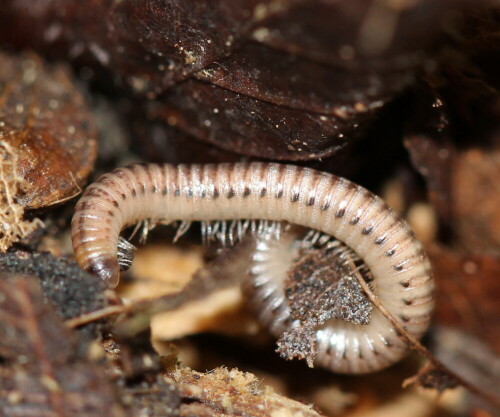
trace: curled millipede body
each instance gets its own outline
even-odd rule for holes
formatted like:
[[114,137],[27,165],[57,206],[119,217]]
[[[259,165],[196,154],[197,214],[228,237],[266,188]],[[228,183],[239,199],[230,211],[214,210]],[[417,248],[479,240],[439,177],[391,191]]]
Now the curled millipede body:
[[[338,319],[331,319],[316,329],[315,334],[317,349],[316,364],[339,373],[366,373],[384,368],[398,361],[407,353],[409,347],[378,309],[372,308],[369,323],[363,325]],[[285,280],[298,250],[296,237],[290,234],[284,234],[283,238],[277,239],[269,234],[258,234],[249,272],[251,279],[245,285],[245,291],[260,321],[277,337],[296,324],[297,320],[292,320],[289,303],[285,295]],[[416,337],[420,337],[428,327],[433,304],[433,283],[431,278],[411,278],[411,283],[392,278],[388,280],[375,276],[369,284],[383,305],[387,307],[392,314],[403,323],[407,331]],[[342,244],[335,249],[340,253],[339,258],[349,262],[357,257],[350,248]]]
[[[390,313],[404,325],[409,333],[418,338],[428,327],[434,302],[433,294],[434,284],[429,262],[421,244],[405,222],[378,197],[365,189],[343,178],[310,169],[274,163],[238,163],[234,164],[180,165],[136,164],[104,175],[95,183],[89,186],[78,203],[72,223],[72,241],[77,261],[83,269],[95,274],[113,286],[118,283],[120,269],[117,258],[120,229],[146,219],[152,224],[173,222],[245,220],[258,219],[295,224],[316,230],[333,237],[349,247],[366,265],[373,277],[374,292]],[[398,333],[375,308],[370,323],[364,326],[333,319],[316,331],[319,353],[316,363],[338,372],[358,373],[373,371],[387,366],[401,358],[409,349]],[[286,240],[265,238],[265,234],[260,234],[251,272],[257,291],[252,299],[272,311],[262,319],[274,330],[287,320],[286,302],[282,299],[280,278],[289,264]]]

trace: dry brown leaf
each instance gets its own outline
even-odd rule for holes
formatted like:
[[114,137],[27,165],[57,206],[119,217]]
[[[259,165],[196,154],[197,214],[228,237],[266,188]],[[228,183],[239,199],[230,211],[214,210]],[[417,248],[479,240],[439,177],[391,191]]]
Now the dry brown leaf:
[[97,133],[83,94],[76,84],[68,67],[63,64],[48,64],[35,54],[27,53],[18,57],[0,53],[0,89],[3,93],[0,97],[0,136],[3,142],[8,144],[17,159],[16,171],[19,178],[19,191],[16,197],[17,202],[28,208],[38,208],[61,202],[78,194],[92,169],[96,155],[97,141]]

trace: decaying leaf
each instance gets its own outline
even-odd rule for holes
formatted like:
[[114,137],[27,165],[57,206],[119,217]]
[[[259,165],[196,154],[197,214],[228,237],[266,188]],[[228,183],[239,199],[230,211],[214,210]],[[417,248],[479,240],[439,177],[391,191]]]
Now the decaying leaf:
[[0,53],[0,89],[2,93],[0,104],[0,137],[4,143],[8,144],[17,161],[16,174],[20,180],[18,184],[19,192],[15,197],[17,202],[28,208],[39,208],[60,202],[79,194],[86,178],[92,169],[96,154],[96,132],[92,117],[87,107],[82,91],[76,86],[68,67],[63,64],[48,64],[36,55],[27,53],[19,57]]
[[[77,0],[45,0],[39,3],[37,8],[30,8],[31,1],[9,1],[4,6],[1,23],[0,37],[16,45],[35,47],[46,52],[82,62],[98,70],[104,68],[108,69],[123,82],[139,94],[156,95],[175,83],[231,51],[235,47],[251,21],[253,9],[259,0],[218,0],[214,2],[200,2],[194,3],[175,0],[151,0],[146,2],[126,1],[115,2],[110,0],[81,3]],[[101,20],[94,17],[101,16]]]
[[0,17],[0,38],[17,48],[28,46],[50,55],[68,59],[126,87],[141,97],[154,98],[167,107],[158,116],[185,134],[218,146],[227,151],[264,158],[292,160],[309,160],[336,154],[368,129],[381,107],[414,82],[418,68],[433,69],[438,48],[445,37],[445,24],[454,27],[450,15],[460,16],[470,5],[463,1],[443,1],[438,4],[430,0],[400,4],[375,1],[317,1],[221,0],[193,3],[179,0],[137,2],[132,0],[91,2],[44,0],[35,8],[30,8],[28,2],[8,0]]
[[277,105],[194,80],[187,80],[173,88],[161,102],[153,104],[156,108],[150,112],[178,129],[204,141],[214,144],[226,150],[246,155],[278,159],[313,159],[329,155],[346,147],[350,141],[345,137],[354,138],[361,134],[362,121],[369,117],[375,109],[381,106],[381,102],[375,101],[372,109],[363,105],[358,112],[355,108],[339,110],[340,115],[315,113]]
[[4,274],[0,280],[0,333],[2,337],[0,341],[0,392],[0,409],[7,417],[35,415],[40,417],[97,416],[123,417],[134,415],[126,410],[103,368],[93,363],[78,352],[78,338],[66,328],[63,323],[43,300],[36,278],[28,276],[8,276]]
[[333,67],[283,52],[255,43],[248,43],[228,57],[194,74],[195,78],[241,94],[274,104],[326,115],[336,115],[340,117],[360,113],[365,109],[376,108],[414,82],[414,75],[410,72],[398,73],[354,72],[341,68]]

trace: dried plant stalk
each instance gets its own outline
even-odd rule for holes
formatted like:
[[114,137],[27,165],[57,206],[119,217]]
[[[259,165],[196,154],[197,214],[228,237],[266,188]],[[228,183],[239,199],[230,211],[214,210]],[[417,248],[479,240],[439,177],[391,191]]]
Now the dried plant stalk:
[[43,223],[40,219],[24,220],[24,207],[16,201],[16,197],[22,185],[23,179],[16,173],[17,161],[18,158],[16,153],[8,143],[0,140],[0,251],[4,252],[14,243],[28,236],[39,227],[43,227]]

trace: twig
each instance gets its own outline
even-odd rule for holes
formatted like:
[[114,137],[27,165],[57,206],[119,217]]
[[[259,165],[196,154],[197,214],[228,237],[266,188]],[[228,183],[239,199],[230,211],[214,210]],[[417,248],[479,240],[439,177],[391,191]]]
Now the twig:
[[90,313],[83,314],[79,316],[65,321],[66,326],[70,328],[75,328],[106,317],[119,314],[126,312],[129,306],[123,305],[117,306],[110,306],[94,311]]
[[379,310],[382,314],[396,329],[409,346],[432,363],[435,368],[447,374],[466,389],[498,407],[500,407],[500,399],[492,396],[484,392],[449,369],[440,361],[424,346],[416,339],[404,329],[404,328],[397,320],[380,302],[377,296],[373,293],[368,285],[360,275],[356,274],[359,283],[363,290],[371,301]]

